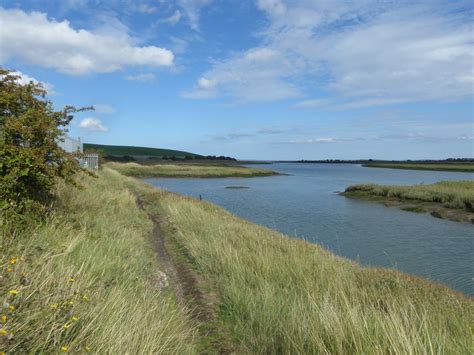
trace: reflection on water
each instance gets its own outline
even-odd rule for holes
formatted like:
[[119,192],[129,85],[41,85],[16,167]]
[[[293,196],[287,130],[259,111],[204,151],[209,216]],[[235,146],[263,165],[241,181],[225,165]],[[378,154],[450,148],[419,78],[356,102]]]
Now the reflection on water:
[[[301,164],[279,163],[264,167],[292,175],[245,179],[234,178],[218,179],[145,179],[149,183],[168,190],[211,201],[241,217],[266,226],[295,237],[321,244],[335,253],[361,262],[366,265],[390,267],[445,283],[470,295],[474,295],[474,265],[473,260],[474,226],[434,218],[426,214],[419,214],[386,207],[380,204],[348,199],[335,193],[354,183],[372,182],[386,184],[408,184],[431,183],[443,180],[465,180],[474,178],[474,173],[464,173],[365,168],[358,165],[340,164]],[[245,186],[249,189],[228,189],[229,186]]]

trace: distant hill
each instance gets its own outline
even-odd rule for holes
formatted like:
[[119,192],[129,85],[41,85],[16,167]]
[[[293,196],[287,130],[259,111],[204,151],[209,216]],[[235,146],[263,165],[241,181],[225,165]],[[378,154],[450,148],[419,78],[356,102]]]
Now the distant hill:
[[129,146],[107,145],[84,143],[83,145],[84,151],[91,150],[101,150],[106,156],[115,157],[132,157],[145,158],[152,157],[159,158],[168,157],[183,158],[187,157],[198,158],[203,158],[203,156],[189,152],[157,148]]

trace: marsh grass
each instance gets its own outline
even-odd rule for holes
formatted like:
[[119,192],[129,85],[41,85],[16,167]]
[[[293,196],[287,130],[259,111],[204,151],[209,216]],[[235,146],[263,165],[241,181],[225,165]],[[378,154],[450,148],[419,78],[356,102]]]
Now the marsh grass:
[[396,198],[402,200],[413,200],[427,202],[439,203],[446,207],[456,209],[462,209],[471,210],[474,206],[474,181],[442,181],[434,184],[405,186],[401,185],[388,185],[362,184],[349,186],[345,191],[346,194],[359,194],[373,196],[378,196],[390,198]]
[[97,179],[83,177],[82,183],[85,187],[82,191],[63,186],[58,187],[60,198],[53,214],[41,225],[32,227],[15,236],[1,235],[0,278],[0,313],[1,319],[0,350],[9,353],[48,353],[73,352],[149,354],[154,353],[174,353],[179,354],[194,353],[195,326],[189,321],[170,290],[158,290],[153,283],[159,268],[149,238],[152,226],[145,213],[137,209],[134,196],[125,189],[122,176],[107,169]]
[[421,170],[444,171],[472,172],[474,172],[474,163],[456,163],[444,164],[422,163],[369,163],[362,166],[377,168],[405,169],[414,170]]
[[212,204],[198,201],[160,190],[129,180],[128,185],[142,196],[148,210],[161,216],[167,237],[182,248],[196,271],[214,285],[219,297],[219,316],[229,329],[239,353],[276,354],[304,353],[309,354],[470,354],[472,349],[473,300],[443,286],[391,270],[362,267],[356,263],[334,255],[317,245],[290,238],[268,229],[242,220]]
[[277,175],[278,174],[268,169],[260,169],[235,166],[200,165],[172,164],[141,165],[136,163],[114,163],[107,163],[107,167],[115,170],[126,176],[141,177],[179,177],[211,178],[234,177],[251,177]]

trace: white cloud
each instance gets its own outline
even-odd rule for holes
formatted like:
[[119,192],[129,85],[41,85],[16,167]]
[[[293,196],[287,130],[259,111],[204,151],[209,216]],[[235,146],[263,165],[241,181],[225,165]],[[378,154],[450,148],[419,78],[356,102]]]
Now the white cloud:
[[296,107],[314,107],[329,106],[341,109],[424,101],[450,101],[465,100],[472,97],[474,49],[469,17],[458,11],[450,11],[449,6],[440,7],[438,3],[428,2],[410,6],[402,2],[384,2],[369,0],[336,2],[321,0],[306,1],[258,0],[256,5],[267,15],[268,25],[259,34],[262,45],[236,54],[224,60],[214,62],[211,68],[200,76],[216,82],[211,95],[198,84],[185,96],[203,98],[225,96],[241,101],[261,101],[294,98],[304,93],[319,92],[331,98],[331,102],[324,102],[317,99],[301,101]]
[[100,119],[91,117],[86,118],[82,119],[78,126],[80,128],[90,132],[105,132],[109,130],[105,127]]
[[26,63],[54,69],[67,74],[78,75],[94,72],[103,73],[116,71],[127,66],[169,66],[173,64],[174,57],[172,52],[166,49],[154,46],[137,47],[133,43],[133,39],[129,37],[127,33],[93,32],[81,29],[77,30],[73,28],[68,21],[58,22],[52,19],[48,19],[46,14],[37,12],[27,13],[20,10],[8,10],[0,8],[0,63],[12,58]]
[[112,114],[116,112],[116,109],[110,105],[106,104],[94,104],[93,106],[95,110],[95,112],[105,114]]
[[300,108],[313,108],[324,107],[329,105],[331,101],[328,99],[311,99],[307,100],[304,100],[295,104],[295,107]]
[[295,73],[296,68],[290,61],[275,50],[266,48],[254,48],[223,61],[215,63],[212,69],[204,73],[202,77],[198,79],[196,86],[192,91],[183,94],[184,97],[201,99],[214,97],[218,95],[222,95],[230,97],[234,97],[243,102],[262,101],[270,101],[300,96],[300,91],[293,84],[286,80]]
[[54,94],[53,85],[49,83],[40,81],[20,71],[13,71],[9,74],[11,75],[18,76],[18,79],[15,81],[21,85],[26,85],[32,82],[35,84],[41,84],[46,91],[50,94]]
[[181,11],[177,10],[176,10],[174,14],[170,16],[163,20],[163,22],[168,23],[172,25],[176,25],[180,20],[182,16]]
[[136,8],[138,12],[146,14],[150,14],[155,13],[158,9],[157,7],[151,6],[147,4],[138,4]]
[[189,22],[190,27],[194,30],[199,30],[199,22],[200,12],[202,8],[210,4],[213,0],[177,0],[178,5],[182,8]]
[[154,81],[155,79],[155,75],[152,73],[140,73],[142,74],[130,75],[126,76],[125,79],[130,81],[149,82]]

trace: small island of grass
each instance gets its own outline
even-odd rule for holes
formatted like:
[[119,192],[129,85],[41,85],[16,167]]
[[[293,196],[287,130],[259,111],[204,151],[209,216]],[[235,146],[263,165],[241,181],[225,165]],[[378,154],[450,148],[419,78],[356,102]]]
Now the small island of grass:
[[269,169],[250,168],[239,166],[209,165],[165,164],[143,165],[135,163],[121,163],[111,162],[106,165],[112,169],[117,171],[126,176],[141,177],[158,177],[181,178],[213,178],[236,177],[255,177],[281,175]]
[[474,223],[474,181],[442,181],[434,184],[405,186],[391,185],[363,184],[349,186],[342,195],[353,198],[357,198],[371,201],[382,202],[388,206],[393,207],[398,207],[404,210],[412,212],[422,213],[426,212],[437,218],[442,218],[462,222]]

